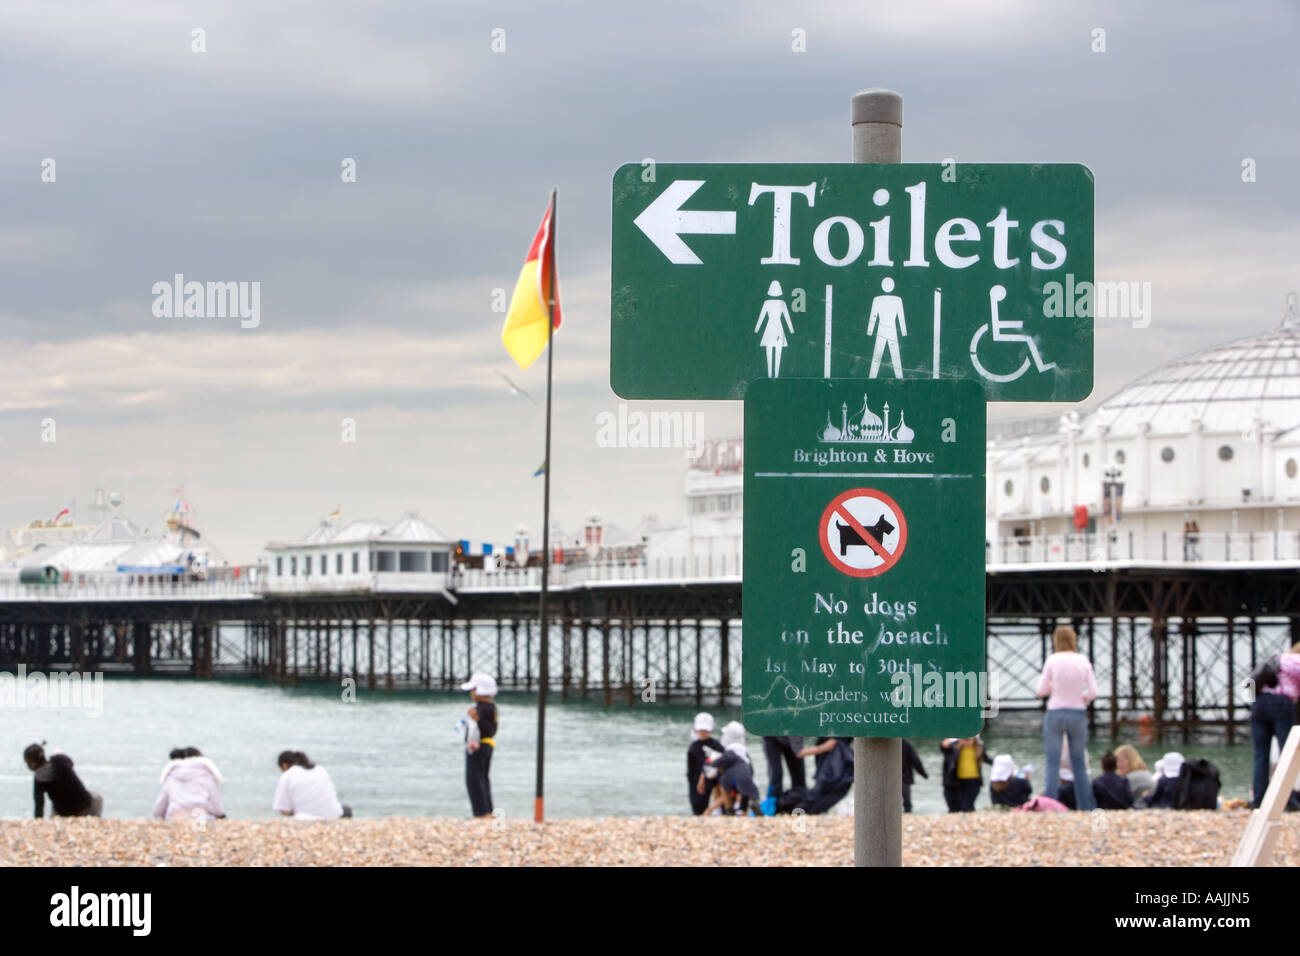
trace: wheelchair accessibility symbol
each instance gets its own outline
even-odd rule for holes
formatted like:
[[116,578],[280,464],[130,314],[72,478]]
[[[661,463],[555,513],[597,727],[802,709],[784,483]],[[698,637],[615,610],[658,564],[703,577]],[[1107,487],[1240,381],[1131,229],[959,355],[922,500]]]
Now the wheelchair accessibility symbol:
[[821,548],[831,565],[846,575],[861,578],[878,576],[892,568],[903,554],[907,540],[907,524],[901,508],[887,495],[871,488],[857,488],[840,494],[831,501],[821,516],[819,534]]
[[[1032,337],[1023,332],[1023,320],[1003,320],[999,318],[998,303],[1006,297],[1006,288],[999,284],[990,288],[990,322],[979,327],[971,339],[970,354],[972,365],[982,377],[993,382],[1004,383],[1015,381],[1028,370],[1031,360],[1040,373],[1048,371],[1057,367],[1055,362],[1045,363]],[[1027,346],[1029,355],[1023,357],[1019,367],[1009,373],[998,373],[990,370],[981,362],[978,352],[981,339],[991,328],[991,342],[998,343],[1021,343]]]

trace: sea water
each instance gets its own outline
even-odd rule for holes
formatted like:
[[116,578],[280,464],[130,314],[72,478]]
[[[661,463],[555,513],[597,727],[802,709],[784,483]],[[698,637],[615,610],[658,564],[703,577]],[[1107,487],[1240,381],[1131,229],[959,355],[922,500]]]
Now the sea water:
[[[111,678],[104,681],[102,716],[95,718],[78,709],[6,708],[0,714],[0,818],[21,818],[33,815],[32,777],[20,758],[23,747],[39,740],[70,754],[85,785],[103,795],[105,817],[148,818],[159,789],[159,776],[171,748],[194,745],[217,764],[225,778],[223,793],[229,817],[274,818],[271,802],[279,772],[274,759],[284,749],[300,750],[329,771],[341,798],[360,817],[409,816],[468,817],[463,742],[455,726],[470,704],[467,694],[425,691],[356,691],[353,703],[333,684],[280,689],[260,681]],[[553,692],[546,708],[546,814],[560,818],[689,814],[685,761],[694,709],[679,704],[639,703],[635,707],[559,700]],[[535,785],[537,709],[534,695],[506,694],[498,699],[501,716],[491,768],[493,798],[501,813],[515,818],[532,818]],[[1137,745],[1150,767],[1165,750],[1178,750],[1190,759],[1206,756],[1220,768],[1224,797],[1248,795],[1252,754],[1248,741],[1229,747],[1218,737],[1183,744],[1180,734],[1159,745]],[[1043,756],[1040,715],[1019,713],[994,718],[984,735],[990,756],[1008,751],[1019,764],[1034,762],[1033,791],[1042,792]],[[938,741],[914,740],[930,779],[918,779],[912,793],[917,813],[944,812]],[[760,791],[768,786],[760,738],[751,735],[747,742]],[[1101,754],[1112,744],[1104,731],[1088,745],[1092,771],[1099,774]],[[740,715],[734,708],[712,708],[718,726]],[[988,807],[988,766],[978,808]],[[836,810],[849,810],[850,796]],[[813,760],[806,761],[810,784]]]

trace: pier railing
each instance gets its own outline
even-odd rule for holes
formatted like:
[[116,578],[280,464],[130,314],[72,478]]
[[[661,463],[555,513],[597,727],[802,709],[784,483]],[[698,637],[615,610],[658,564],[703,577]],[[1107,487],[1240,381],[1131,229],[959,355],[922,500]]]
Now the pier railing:
[[1033,565],[1079,564],[1100,567],[1130,563],[1157,566],[1179,565],[1200,566],[1220,564],[1237,565],[1252,562],[1275,564],[1300,562],[1300,531],[1249,532],[1145,533],[1121,528],[1091,534],[1062,534],[1002,537],[986,543],[986,564],[992,569]]
[[134,574],[109,570],[61,572],[54,583],[21,584],[16,571],[0,573],[0,602],[11,601],[31,602],[52,601],[127,601],[176,599],[217,600],[255,599],[261,595],[259,566],[213,568],[202,576]]
[[[741,575],[741,560],[737,554],[703,557],[651,558],[647,560],[601,561],[552,565],[550,572],[550,586],[559,589],[594,585],[651,584],[656,582],[725,581],[739,582]],[[451,586],[452,590],[525,590],[540,589],[541,568],[532,567],[491,570],[459,569],[452,575]]]
[[[454,568],[449,574],[425,575],[391,573],[354,576],[271,577],[263,565],[212,568],[204,575],[143,575],[106,570],[60,572],[54,583],[20,583],[16,570],[0,572],[0,602],[188,600],[241,600],[283,595],[354,593],[534,591],[540,589],[540,567],[490,569]],[[991,572],[1031,571],[1048,566],[1087,566],[1098,570],[1136,565],[1152,567],[1300,566],[1300,531],[1180,534],[1118,530],[1094,534],[1069,534],[1005,537],[986,542],[986,565]],[[551,566],[550,585],[558,591],[575,588],[669,584],[738,584],[743,574],[740,555],[726,555],[571,562]]]

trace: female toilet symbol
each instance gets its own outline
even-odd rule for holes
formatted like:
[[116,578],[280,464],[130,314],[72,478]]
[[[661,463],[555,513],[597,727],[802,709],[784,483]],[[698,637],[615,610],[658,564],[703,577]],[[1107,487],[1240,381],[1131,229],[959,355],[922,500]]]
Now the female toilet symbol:
[[754,332],[763,329],[759,345],[766,350],[768,377],[775,378],[779,376],[781,352],[787,343],[784,325],[793,334],[793,327],[789,311],[782,297],[782,290],[779,282],[772,280],[767,291],[768,298],[764,301]]

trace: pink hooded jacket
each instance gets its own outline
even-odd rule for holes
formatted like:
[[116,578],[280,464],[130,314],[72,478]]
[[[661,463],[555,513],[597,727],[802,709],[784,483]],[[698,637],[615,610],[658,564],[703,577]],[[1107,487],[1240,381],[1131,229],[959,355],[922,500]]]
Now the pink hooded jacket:
[[196,811],[214,817],[225,815],[221,794],[222,776],[214,764],[205,757],[192,757],[179,760],[172,760],[164,768],[161,776],[162,790],[154,805],[153,814],[158,819],[191,818]]

